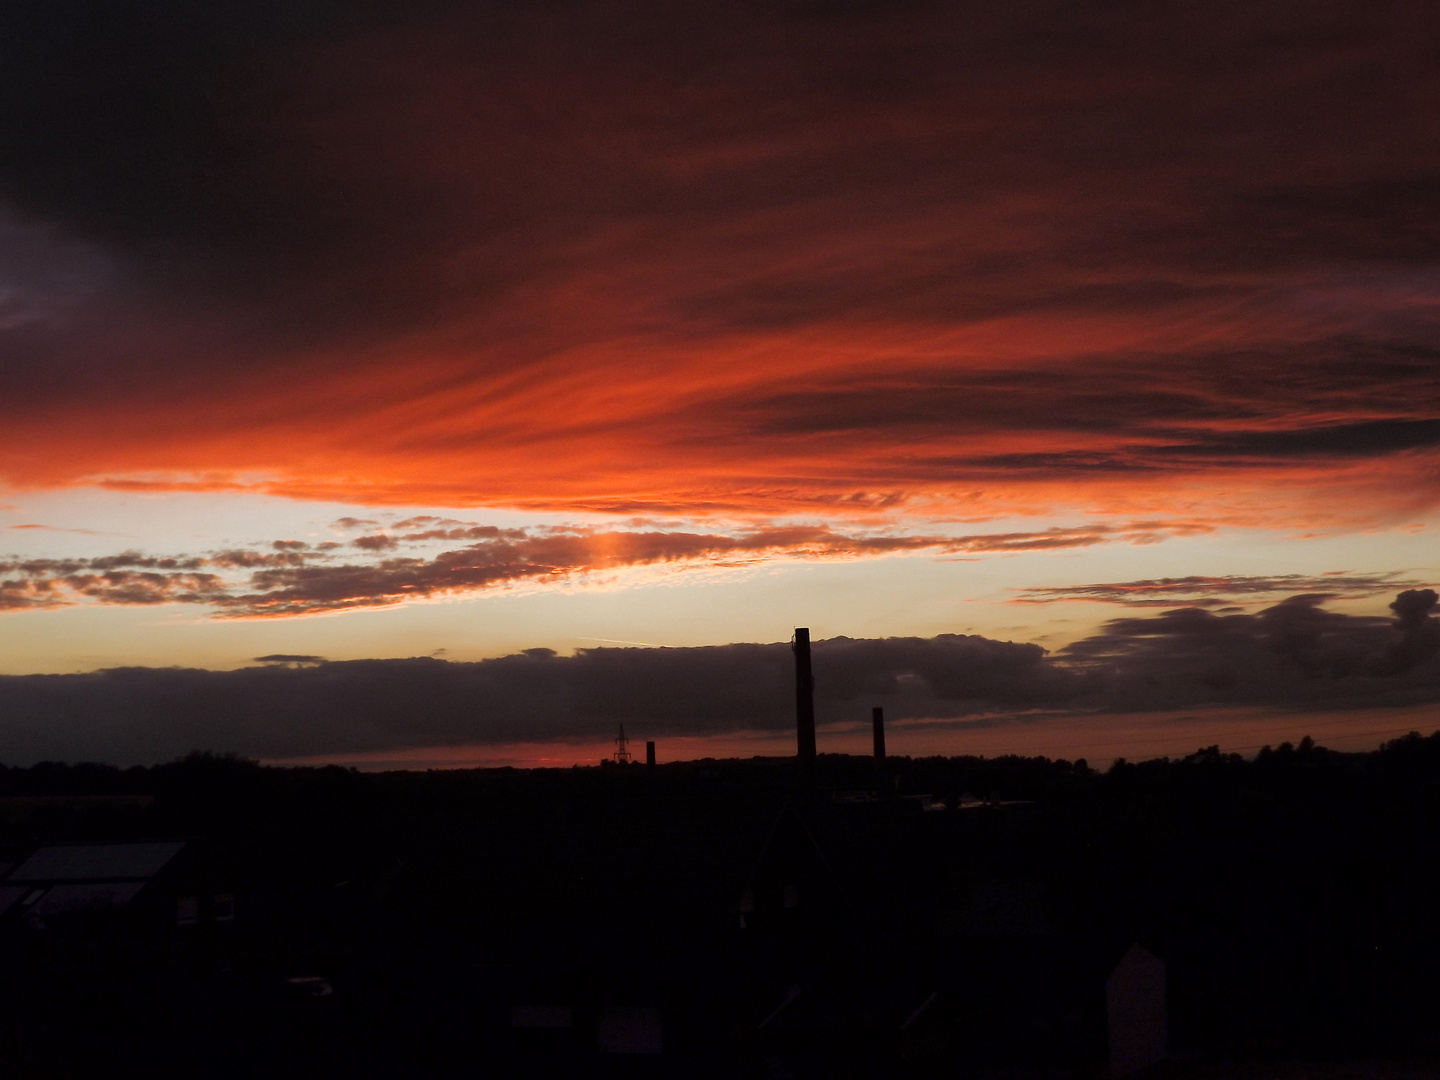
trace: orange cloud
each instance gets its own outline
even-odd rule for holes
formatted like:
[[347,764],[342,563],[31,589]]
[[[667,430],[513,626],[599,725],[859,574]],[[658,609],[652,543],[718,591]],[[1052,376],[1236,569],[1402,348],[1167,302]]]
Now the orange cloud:
[[1103,27],[1067,4],[991,12],[932,2],[877,11],[767,9],[738,25],[718,9],[627,2],[590,15],[541,3],[510,11],[419,7],[375,25],[251,21],[250,7],[217,0],[213,17],[246,33],[214,33],[162,15],[132,36],[81,18],[27,37],[39,52],[0,77],[16,152],[0,170],[0,281],[0,347],[9,360],[0,478],[20,486],[99,484],[124,490],[260,491],[300,499],[648,514],[953,518],[1086,512],[1326,529],[1392,520],[1432,507],[1440,490],[1440,325],[1433,299],[1440,165],[1431,133],[1440,81],[1423,35],[1381,9],[1326,10],[1269,0],[1232,19],[1165,4]]

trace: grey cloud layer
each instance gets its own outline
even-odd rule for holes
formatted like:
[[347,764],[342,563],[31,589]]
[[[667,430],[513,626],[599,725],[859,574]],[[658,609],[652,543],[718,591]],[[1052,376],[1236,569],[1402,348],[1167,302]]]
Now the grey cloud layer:
[[1402,591],[1391,605],[1394,620],[1345,615],[1325,610],[1320,596],[1298,595],[1254,614],[1217,614],[1197,608],[1179,608],[1156,616],[1114,619],[1098,634],[1064,648],[1060,657],[1069,669],[1110,678],[1107,701],[1113,707],[1127,709],[1183,708],[1198,703],[1251,703],[1298,707],[1375,707],[1437,700],[1436,654],[1440,651],[1440,623],[1433,618],[1438,594],[1425,589]]
[[[83,759],[128,762],[160,760],[198,747],[266,757],[351,754],[407,748],[563,739],[603,741],[623,721],[634,736],[700,735],[739,730],[786,731],[793,722],[793,662],[786,644],[736,644],[684,649],[587,649],[565,658],[544,649],[469,664],[427,658],[325,662],[316,657],[282,654],[258,658],[264,665],[227,672],[134,668],[79,675],[0,677],[0,760]],[[1393,619],[1349,616],[1326,611],[1312,598],[1296,597],[1253,615],[1217,615],[1196,609],[1114,621],[1095,635],[1051,656],[1038,646],[959,635],[918,638],[821,640],[813,649],[820,721],[862,720],[879,703],[891,719],[940,719],[1041,710],[1144,710],[1261,704],[1284,708],[1374,708],[1440,701],[1440,629],[1433,590],[1406,590],[1392,603]]]
[[1344,597],[1363,598],[1380,595],[1401,586],[1420,583],[1405,580],[1402,571],[1377,574],[1332,573],[1317,575],[1288,574],[1261,576],[1253,575],[1191,576],[1050,587],[1034,587],[1017,590],[1016,603],[1043,604],[1059,601],[1083,601],[1108,603],[1131,607],[1190,607],[1213,608],[1272,599],[1277,595],[1308,594],[1321,600]]

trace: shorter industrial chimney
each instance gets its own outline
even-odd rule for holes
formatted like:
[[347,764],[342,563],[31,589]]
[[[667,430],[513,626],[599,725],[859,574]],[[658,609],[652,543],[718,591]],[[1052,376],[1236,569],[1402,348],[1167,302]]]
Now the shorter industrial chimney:
[[883,707],[877,706],[872,708],[873,748],[874,757],[877,763],[883,763],[886,757]]
[[656,744],[654,740],[646,740],[646,766],[653,767],[656,763]]

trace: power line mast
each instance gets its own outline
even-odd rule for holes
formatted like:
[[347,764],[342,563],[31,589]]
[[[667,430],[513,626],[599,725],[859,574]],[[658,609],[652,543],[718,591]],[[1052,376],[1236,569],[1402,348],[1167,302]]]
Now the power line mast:
[[612,756],[614,763],[622,765],[629,765],[632,759],[628,746],[628,740],[625,734],[622,721],[619,726],[619,732],[615,740],[616,748]]

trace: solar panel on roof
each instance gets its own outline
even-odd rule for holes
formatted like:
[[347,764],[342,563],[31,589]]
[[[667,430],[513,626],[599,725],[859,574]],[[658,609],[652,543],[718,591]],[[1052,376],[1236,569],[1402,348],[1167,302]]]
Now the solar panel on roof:
[[39,849],[8,876],[7,881],[16,882],[109,879],[148,879],[160,871],[185,846],[183,841],[116,844],[52,846]]
[[81,910],[117,906],[127,902],[140,892],[145,884],[137,882],[123,883],[110,883],[58,885],[51,888],[31,909],[31,914],[43,916]]

